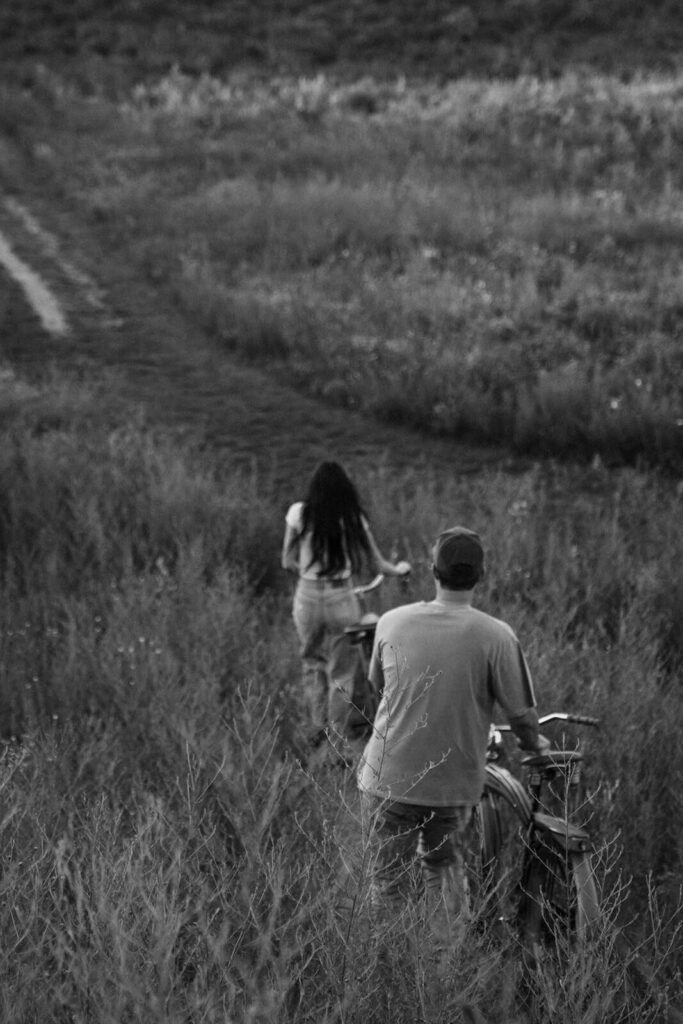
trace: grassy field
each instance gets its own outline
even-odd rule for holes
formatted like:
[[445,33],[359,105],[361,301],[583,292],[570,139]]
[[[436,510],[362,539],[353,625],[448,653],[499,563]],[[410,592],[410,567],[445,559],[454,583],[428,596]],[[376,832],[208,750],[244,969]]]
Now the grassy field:
[[[263,480],[221,472],[211,455],[169,441],[140,422],[115,431],[99,426],[100,390],[66,381],[36,390],[6,372],[3,376],[0,652],[2,752],[2,1015],[5,1020],[130,1021],[458,1020],[462,1002],[477,1004],[488,1020],[508,1023],[520,972],[514,947],[477,932],[453,966],[450,984],[436,986],[428,964],[398,942],[407,922],[388,934],[373,930],[367,917],[366,870],[353,779],[337,769],[306,771],[296,761],[304,751],[297,657],[289,615],[290,594],[277,565],[284,497]],[[409,597],[429,596],[429,544],[435,532],[453,518],[479,525],[492,556],[479,605],[509,620],[524,640],[543,709],[568,708],[601,717],[602,730],[586,739],[590,826],[597,839],[608,920],[622,920],[655,968],[662,992],[681,1000],[681,690],[681,496],[670,484],[631,469],[582,475],[557,467],[514,476],[490,471],[461,482],[378,471],[360,477],[382,545],[396,544],[415,566]],[[549,967],[536,1020],[573,1023],[664,1020],[665,1005],[630,992],[606,926],[603,934],[557,977]],[[384,604],[401,599],[389,589]]]
[[624,82],[602,76],[569,74],[551,82],[528,77],[508,82],[464,80],[444,85],[365,79],[344,83],[319,75],[313,78],[192,77],[177,70],[112,99],[43,70],[35,71],[27,89],[6,88],[3,121],[24,148],[40,147],[49,121],[50,142],[44,168],[109,249],[134,265],[220,349],[332,403],[441,436],[506,444],[518,453],[680,469],[683,450],[681,220],[681,79],[675,76]]
[[[154,287],[158,307],[175,306],[197,327],[195,344],[334,405],[457,442],[472,437],[539,459],[514,474],[491,468],[467,477],[420,468],[352,463],[381,545],[414,563],[408,599],[430,596],[429,546],[436,531],[458,519],[482,530],[491,561],[477,604],[514,625],[528,655],[542,712],[558,707],[599,716],[602,730],[585,738],[589,822],[597,847],[606,927],[560,971],[548,964],[532,1024],[659,1023],[683,996],[682,696],[683,642],[681,442],[682,435],[681,78],[662,41],[677,42],[673,4],[486,2],[468,7],[399,4],[390,24],[369,1],[363,19],[343,19],[342,4],[293,4],[273,4],[268,20],[250,21],[251,4],[194,5],[198,23],[190,25],[187,4],[119,3],[95,17],[91,5],[53,3],[2,8],[0,31],[8,71],[0,86],[0,172],[6,194],[32,198],[41,216],[86,227],[99,248],[91,269],[106,289],[107,272],[125,263]],[[277,566],[283,516],[290,499],[274,473],[233,469],[208,445],[167,433],[133,409],[112,427],[116,375],[100,373],[96,349],[76,374],[27,380],[0,366],[0,847],[2,862],[0,1019],[16,1022],[369,1022],[460,1021],[472,1004],[493,1024],[525,1020],[515,1001],[521,971],[515,944],[476,928],[443,985],[404,934],[421,935],[422,918],[374,927],[367,910],[367,863],[353,778],[337,769],[302,769],[304,723],[288,584]],[[611,925],[618,920],[655,968],[658,995],[637,993],[613,948]],[[565,42],[594,60],[571,72],[554,63]],[[387,585],[384,606],[407,599]],[[411,25],[401,65],[393,55]],[[613,74],[619,48],[628,74]],[[600,33],[619,14],[611,41]]]

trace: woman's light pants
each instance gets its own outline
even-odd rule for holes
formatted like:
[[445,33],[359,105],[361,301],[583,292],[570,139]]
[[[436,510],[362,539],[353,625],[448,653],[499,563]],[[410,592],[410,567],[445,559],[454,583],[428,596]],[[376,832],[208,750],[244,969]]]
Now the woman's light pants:
[[351,580],[336,583],[299,579],[294,598],[293,617],[300,644],[300,650],[303,666],[303,684],[304,696],[314,729],[329,727],[332,733],[344,736],[353,698],[355,680],[360,668],[358,652],[343,632],[345,627],[358,621],[361,611],[359,599],[353,592]]

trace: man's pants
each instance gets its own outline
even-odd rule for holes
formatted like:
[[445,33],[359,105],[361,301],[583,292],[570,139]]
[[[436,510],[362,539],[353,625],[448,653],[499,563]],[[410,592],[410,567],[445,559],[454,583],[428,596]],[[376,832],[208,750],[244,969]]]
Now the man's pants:
[[418,857],[420,861],[431,930],[434,938],[441,947],[451,949],[460,943],[470,916],[463,852],[465,831],[471,819],[473,808],[469,806],[432,807],[388,800],[361,792],[361,800],[364,834],[371,847],[371,899],[376,910],[388,909],[401,910],[409,894],[412,882],[412,867]]

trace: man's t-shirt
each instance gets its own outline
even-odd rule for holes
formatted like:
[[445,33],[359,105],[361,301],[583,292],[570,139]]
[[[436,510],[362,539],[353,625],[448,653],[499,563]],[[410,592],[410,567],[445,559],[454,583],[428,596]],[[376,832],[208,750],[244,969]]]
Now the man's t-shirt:
[[532,682],[519,642],[509,625],[469,605],[452,604],[437,600],[398,607],[382,616],[378,624],[369,676],[377,689],[384,689],[372,733],[359,767],[359,785],[362,790],[403,802],[435,806],[477,804],[483,791],[486,747],[495,701],[510,718],[536,705]]

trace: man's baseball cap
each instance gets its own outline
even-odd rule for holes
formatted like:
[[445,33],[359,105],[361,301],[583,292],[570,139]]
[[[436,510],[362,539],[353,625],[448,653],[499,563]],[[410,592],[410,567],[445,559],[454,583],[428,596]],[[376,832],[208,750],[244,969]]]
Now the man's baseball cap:
[[477,533],[464,527],[457,526],[444,531],[437,537],[434,547],[433,556],[434,568],[439,575],[445,578],[449,578],[460,572],[466,567],[475,571],[478,577],[482,573],[484,564],[484,552],[480,537]]

